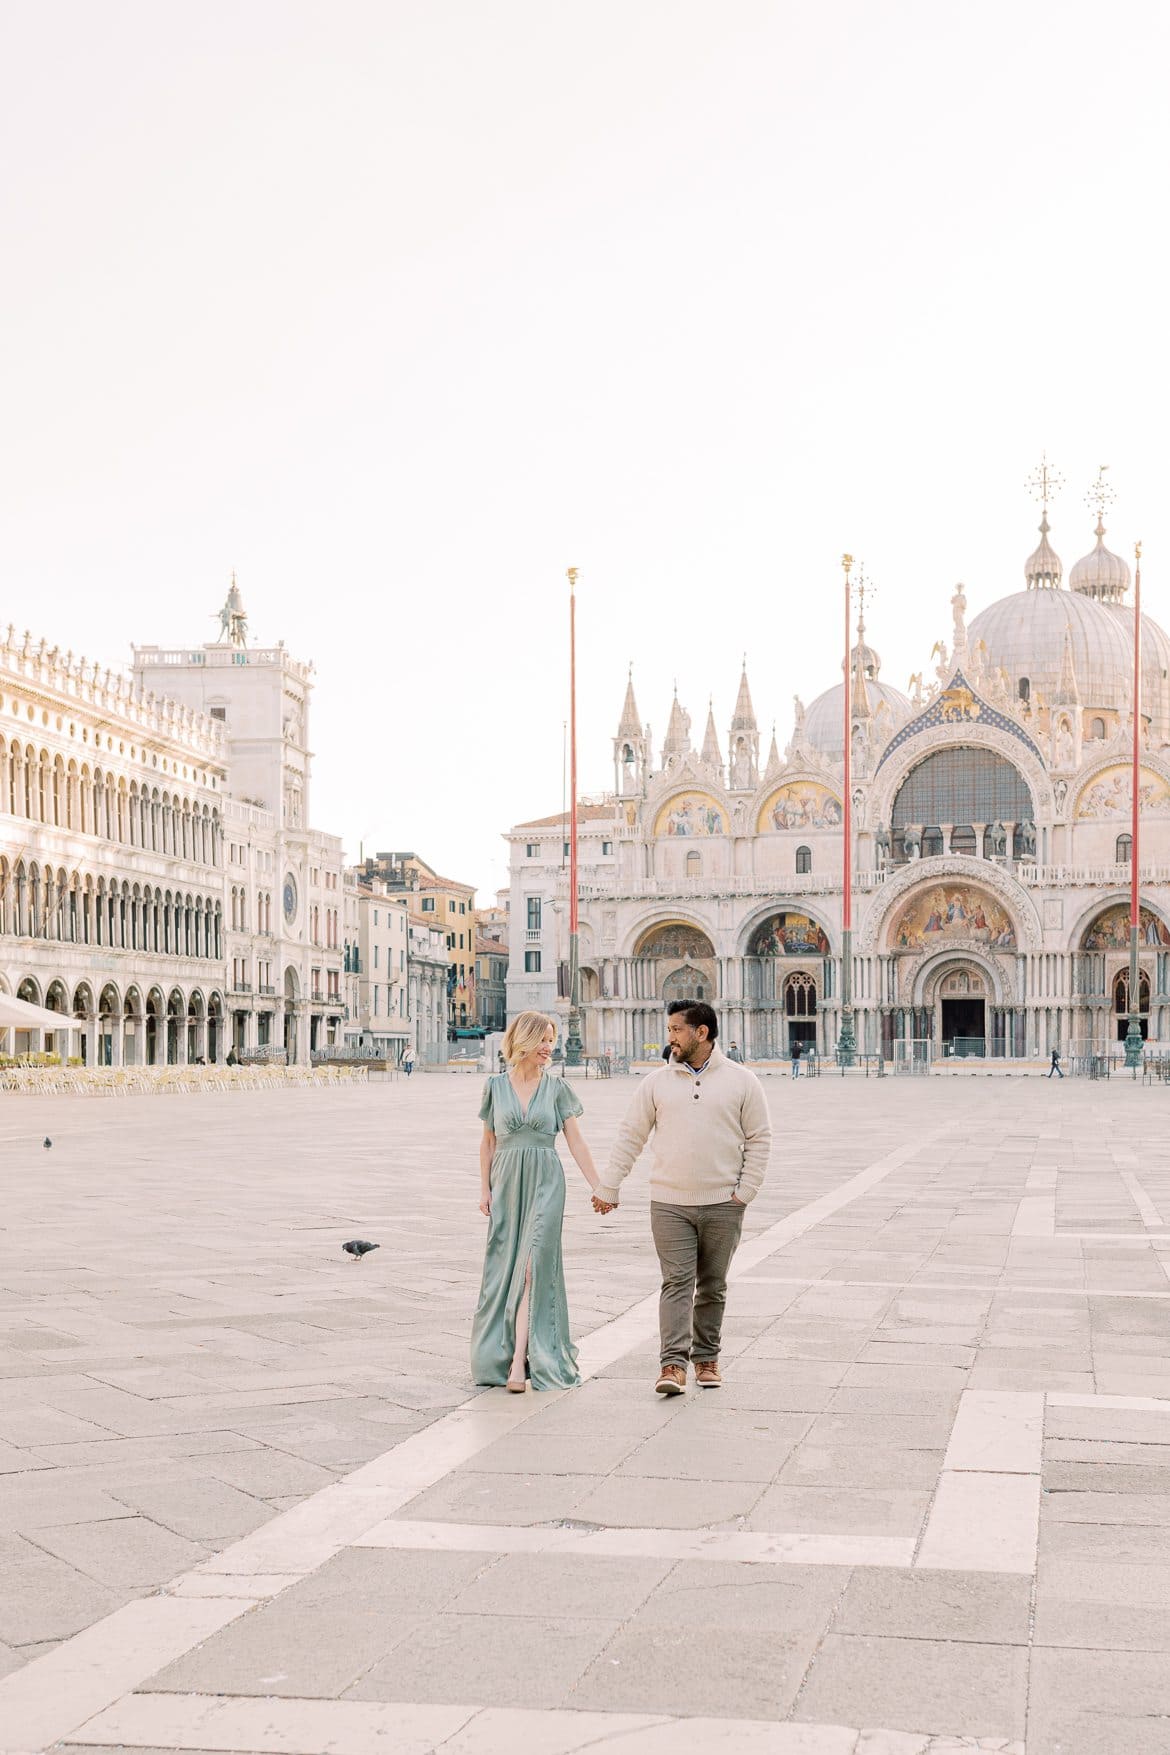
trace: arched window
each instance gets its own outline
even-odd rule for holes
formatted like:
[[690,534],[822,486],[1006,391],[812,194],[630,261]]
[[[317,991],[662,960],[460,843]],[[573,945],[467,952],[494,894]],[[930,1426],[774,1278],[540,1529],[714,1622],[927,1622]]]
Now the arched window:
[[969,825],[956,825],[952,828],[950,852],[975,857],[977,850],[976,835],[973,827]]
[[812,867],[812,860],[811,849],[806,846],[801,846],[796,849],[795,860],[795,869],[798,874],[805,873],[811,873]]
[[785,1013],[789,1017],[806,1018],[816,1016],[816,988],[814,978],[806,972],[795,972],[786,980],[784,994]]
[[1115,845],[1115,862],[1121,864],[1130,862],[1132,854],[1132,839],[1130,834],[1126,833],[1118,836]]
[[685,872],[688,878],[700,877],[702,870],[702,856],[698,850],[689,850],[686,855]]
[[1018,698],[1023,702],[1028,702],[1030,699],[1030,679],[1024,676],[1020,676],[1018,683]]
[[936,826],[923,827],[921,850],[922,858],[941,856],[944,850],[943,834],[940,828]]
[[1091,720],[1090,729],[1090,736],[1094,739],[1103,740],[1107,735],[1105,719],[1099,717],[1095,717]]
[[1009,824],[1035,820],[1035,811],[1029,787],[1015,765],[992,750],[961,746],[934,752],[914,767],[901,784],[891,811],[891,835],[893,856],[898,862],[905,859],[904,833],[908,827],[923,826],[921,856],[942,852],[941,834],[936,825]]

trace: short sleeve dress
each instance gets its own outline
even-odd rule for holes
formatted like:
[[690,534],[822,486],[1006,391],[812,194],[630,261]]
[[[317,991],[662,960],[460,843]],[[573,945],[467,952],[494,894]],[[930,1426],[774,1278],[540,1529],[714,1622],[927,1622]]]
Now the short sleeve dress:
[[471,1362],[474,1381],[482,1386],[505,1384],[515,1351],[515,1318],[524,1290],[526,1265],[532,1268],[529,1308],[528,1375],[534,1390],[571,1387],[580,1381],[570,1335],[561,1243],[565,1196],[564,1172],[555,1139],[566,1120],[583,1112],[579,1099],[567,1081],[544,1074],[524,1113],[507,1072],[487,1079],[479,1114],[497,1137],[492,1166],[490,1219],[480,1295],[472,1327]]

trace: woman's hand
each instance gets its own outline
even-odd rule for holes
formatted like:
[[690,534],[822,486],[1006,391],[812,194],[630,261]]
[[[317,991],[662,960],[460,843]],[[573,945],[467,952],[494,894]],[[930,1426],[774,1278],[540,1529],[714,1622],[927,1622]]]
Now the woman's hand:
[[595,1193],[592,1197],[592,1206],[594,1211],[603,1215],[607,1214],[617,1209],[618,1202],[607,1202]]
[[490,1218],[491,1212],[491,1197],[489,1192],[482,1195],[479,1205],[479,1210],[484,1217]]

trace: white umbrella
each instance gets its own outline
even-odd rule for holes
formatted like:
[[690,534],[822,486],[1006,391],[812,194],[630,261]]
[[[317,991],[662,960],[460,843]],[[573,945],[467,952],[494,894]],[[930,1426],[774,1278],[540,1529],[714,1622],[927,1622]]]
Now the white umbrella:
[[0,1031],[11,1029],[22,1030],[66,1030],[75,1031],[84,1029],[85,1021],[26,1002],[0,991]]

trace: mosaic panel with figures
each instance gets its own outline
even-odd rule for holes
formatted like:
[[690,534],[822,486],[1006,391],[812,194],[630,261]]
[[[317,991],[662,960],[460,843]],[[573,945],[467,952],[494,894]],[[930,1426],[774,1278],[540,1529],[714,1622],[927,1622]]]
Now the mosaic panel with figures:
[[[1094,951],[1128,949],[1130,940],[1130,910],[1128,904],[1116,904],[1105,910],[1094,919],[1084,934],[1083,949]],[[1140,911],[1139,941],[1145,946],[1160,947],[1170,946],[1170,931],[1159,917],[1143,907]]]
[[694,793],[674,797],[660,810],[655,826],[655,835],[676,838],[694,838],[726,835],[728,828],[726,815],[720,806],[709,795]]
[[[1128,819],[1132,811],[1131,768],[1127,765],[1120,765],[1101,772],[1084,789],[1077,800],[1076,815],[1077,819]],[[1160,811],[1170,808],[1170,787],[1160,775],[1143,768],[1140,774],[1139,793],[1142,811]]]
[[772,916],[757,927],[750,940],[748,954],[753,957],[827,955],[831,946],[824,930],[819,924],[802,913],[791,911],[782,911]]
[[909,900],[891,928],[889,938],[890,948],[897,950],[935,949],[950,940],[982,943],[994,948],[1012,949],[1017,943],[1011,917],[995,898],[974,885],[946,883],[919,892]]
[[839,799],[825,786],[815,782],[794,782],[785,785],[772,794],[762,807],[757,822],[757,832],[835,828],[842,823],[842,809]]

